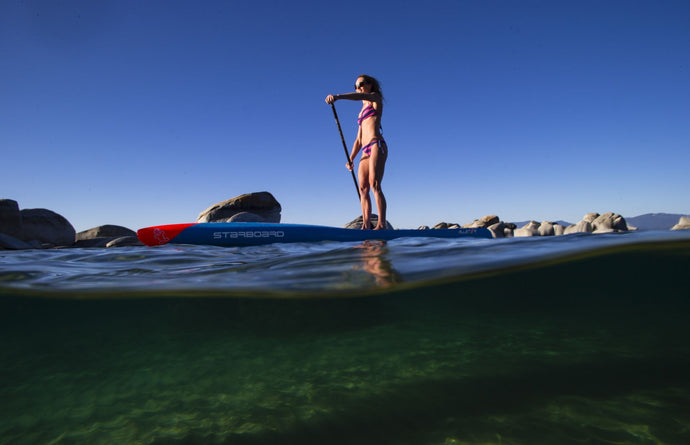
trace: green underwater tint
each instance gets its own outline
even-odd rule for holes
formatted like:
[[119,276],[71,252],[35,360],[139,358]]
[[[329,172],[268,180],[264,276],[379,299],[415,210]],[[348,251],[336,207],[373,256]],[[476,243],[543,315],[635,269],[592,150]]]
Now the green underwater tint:
[[[232,292],[232,297],[187,293],[173,298],[136,296],[97,298],[83,292],[76,298],[57,298],[48,292],[29,293],[6,286],[0,294],[0,443],[107,444],[444,444],[690,444],[690,276],[690,243],[685,239],[587,251],[535,263],[518,263],[465,277],[416,281],[413,286],[398,285],[411,276],[393,255],[390,265],[404,269],[395,280],[363,292],[322,294],[317,298],[289,297],[259,298]],[[8,273],[5,281],[22,279]],[[321,263],[330,259],[319,252]]]

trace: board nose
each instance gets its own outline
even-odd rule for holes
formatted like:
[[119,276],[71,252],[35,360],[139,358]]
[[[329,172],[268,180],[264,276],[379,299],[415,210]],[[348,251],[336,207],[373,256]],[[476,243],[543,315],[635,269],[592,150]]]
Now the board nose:
[[185,229],[196,224],[197,223],[189,223],[185,224],[176,224],[150,227],[139,229],[137,232],[137,236],[141,242],[148,246],[156,246],[163,245],[169,242]]

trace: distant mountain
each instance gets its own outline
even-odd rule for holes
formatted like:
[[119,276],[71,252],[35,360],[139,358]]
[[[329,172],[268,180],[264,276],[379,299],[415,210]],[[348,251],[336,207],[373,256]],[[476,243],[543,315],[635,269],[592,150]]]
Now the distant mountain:
[[628,225],[636,227],[640,230],[670,230],[673,226],[677,224],[681,216],[687,216],[682,214],[652,213],[642,215],[633,217],[625,217],[626,221]]

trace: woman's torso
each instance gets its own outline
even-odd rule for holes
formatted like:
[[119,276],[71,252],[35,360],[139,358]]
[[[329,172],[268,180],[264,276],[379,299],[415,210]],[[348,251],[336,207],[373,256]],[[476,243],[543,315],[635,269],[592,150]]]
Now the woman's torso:
[[358,122],[361,128],[361,143],[364,145],[375,139],[382,140],[381,129],[382,103],[378,102],[363,101],[363,106],[358,116]]

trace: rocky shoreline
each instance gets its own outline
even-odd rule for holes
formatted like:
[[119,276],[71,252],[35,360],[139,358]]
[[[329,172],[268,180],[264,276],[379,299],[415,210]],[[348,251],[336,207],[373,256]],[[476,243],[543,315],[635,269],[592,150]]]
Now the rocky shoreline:
[[[11,250],[80,247],[103,247],[144,246],[137,238],[135,231],[125,227],[114,225],[103,225],[77,233],[71,223],[58,213],[45,209],[20,209],[16,201],[9,199],[0,199],[0,250],[6,249]],[[430,230],[444,228],[487,228],[495,238],[569,235],[575,233],[589,233],[593,234],[630,231],[638,229],[629,226],[621,215],[612,212],[602,213],[587,213],[580,222],[568,226],[546,221],[541,222],[532,221],[519,228],[514,224],[501,221],[497,215],[486,216],[464,225],[443,222],[431,227],[422,225],[419,230]],[[238,196],[213,205],[201,212],[197,218],[197,222],[280,222],[282,207],[269,192],[257,192]],[[683,216],[671,230],[690,230],[690,217]],[[344,226],[354,228],[361,226],[361,216]],[[387,221],[389,228],[394,227]]]

